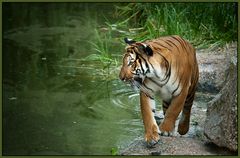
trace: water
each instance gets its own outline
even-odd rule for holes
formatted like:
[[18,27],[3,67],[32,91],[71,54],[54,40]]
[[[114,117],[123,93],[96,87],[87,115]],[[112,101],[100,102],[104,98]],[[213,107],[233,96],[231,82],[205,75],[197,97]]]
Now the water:
[[[104,17],[111,16],[114,10],[112,4],[74,3],[44,4],[38,3],[30,4],[26,3],[18,4],[3,4],[3,115],[3,155],[110,155],[112,148],[119,150],[129,144],[135,138],[143,135],[143,127],[141,119],[139,104],[139,96],[128,87],[118,80],[118,75],[119,67],[112,65],[108,71],[104,69],[101,63],[92,61],[83,61],[82,59],[92,53],[96,53],[92,48],[88,41],[94,40],[94,28],[104,24]],[[119,62],[121,57],[121,49],[124,47],[120,45],[114,55]]]
[[[3,3],[3,109],[3,155],[111,155],[111,149],[119,151],[132,143],[133,140],[140,137],[143,138],[144,133],[139,104],[139,95],[131,90],[131,88],[123,84],[118,78],[119,68],[119,64],[112,63],[109,67],[101,62],[84,60],[87,56],[98,53],[92,43],[101,45],[104,40],[108,45],[113,58],[119,63],[121,62],[122,51],[124,46],[116,34],[114,39],[107,36],[115,34],[106,29],[106,21],[113,23],[117,21],[114,17],[114,7],[112,3]],[[212,98],[201,94],[196,97],[196,107],[193,113],[199,116],[205,117],[205,112],[200,114],[198,112],[202,110],[206,110],[206,103]],[[99,39],[95,30],[102,30],[105,38]],[[189,132],[192,137],[196,135],[195,129]],[[160,102],[157,100],[158,110]]]

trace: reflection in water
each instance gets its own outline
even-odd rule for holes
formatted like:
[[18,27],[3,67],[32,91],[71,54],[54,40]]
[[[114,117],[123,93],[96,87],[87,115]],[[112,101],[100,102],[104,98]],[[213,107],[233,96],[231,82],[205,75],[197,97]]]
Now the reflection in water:
[[142,135],[142,123],[139,108],[138,96],[118,80],[117,75],[118,69],[113,67],[111,69],[116,73],[111,73],[114,77],[107,80],[99,63],[95,62],[88,62],[79,60],[94,52],[88,41],[94,39],[92,36],[94,30],[89,29],[98,25],[97,22],[103,23],[99,16],[103,14],[107,16],[113,11],[112,4],[64,3],[57,4],[51,3],[38,3],[30,4],[26,3],[18,4],[15,3],[11,4],[3,4],[3,108],[3,155],[55,155],[62,154],[73,155],[71,154],[82,155],[94,154],[101,155],[103,154],[108,155],[112,147],[123,147],[130,143],[136,137]]

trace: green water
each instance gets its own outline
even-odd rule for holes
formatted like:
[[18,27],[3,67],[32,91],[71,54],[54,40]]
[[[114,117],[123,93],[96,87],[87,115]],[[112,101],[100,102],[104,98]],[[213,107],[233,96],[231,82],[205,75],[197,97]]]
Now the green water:
[[[3,51],[2,56],[3,64],[3,155],[110,155],[112,147],[118,150],[125,147],[133,140],[138,137],[143,135],[143,127],[140,113],[138,95],[133,92],[130,88],[122,83],[118,78],[119,67],[113,64],[106,70],[101,63],[94,61],[82,61],[87,56],[96,52],[88,42],[94,39],[94,29],[103,26],[107,17],[113,20],[114,6],[110,3],[104,3],[100,4],[88,3],[3,3]],[[124,47],[119,40],[113,47],[112,54],[117,61],[121,61],[121,54]]]

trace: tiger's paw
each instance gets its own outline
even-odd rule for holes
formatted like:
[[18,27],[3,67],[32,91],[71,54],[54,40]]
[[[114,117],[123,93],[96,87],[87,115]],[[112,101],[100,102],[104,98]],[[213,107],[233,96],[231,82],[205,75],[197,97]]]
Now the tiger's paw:
[[173,131],[169,132],[163,131],[165,132],[160,132],[161,137],[162,136],[166,136],[169,137],[174,136],[174,132]]
[[153,125],[151,129],[151,130],[146,131],[145,136],[145,140],[147,144],[147,147],[151,148],[158,143],[160,139],[159,134],[159,130],[157,125]]
[[173,133],[175,125],[174,122],[166,120],[165,120],[160,124],[160,128],[159,126],[161,132],[160,135],[165,136],[173,136]]
[[158,145],[159,139],[158,141],[152,140],[148,142],[147,143],[147,148],[154,148],[157,143]]
[[178,128],[178,133],[181,135],[185,135],[189,130],[189,123],[179,123]]

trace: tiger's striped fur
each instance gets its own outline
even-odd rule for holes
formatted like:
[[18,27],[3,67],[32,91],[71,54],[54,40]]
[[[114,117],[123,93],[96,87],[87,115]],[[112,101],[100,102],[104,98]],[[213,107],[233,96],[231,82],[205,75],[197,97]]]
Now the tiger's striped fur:
[[[129,41],[125,38],[125,42],[128,43],[123,59],[123,64],[119,76],[121,80],[128,82],[134,87],[140,89],[140,97],[141,109],[145,130],[145,139],[148,143],[152,141],[157,142],[159,139],[159,128],[161,132],[170,132],[174,131],[175,121],[182,110],[182,115],[178,125],[178,131],[182,136],[188,132],[189,128],[190,113],[194,98],[199,75],[199,73],[195,50],[191,44],[179,36],[173,35],[175,36],[168,36],[142,42]],[[161,94],[164,117],[164,119],[158,128],[152,112],[156,110],[151,107],[155,107],[154,98],[154,94]]]

